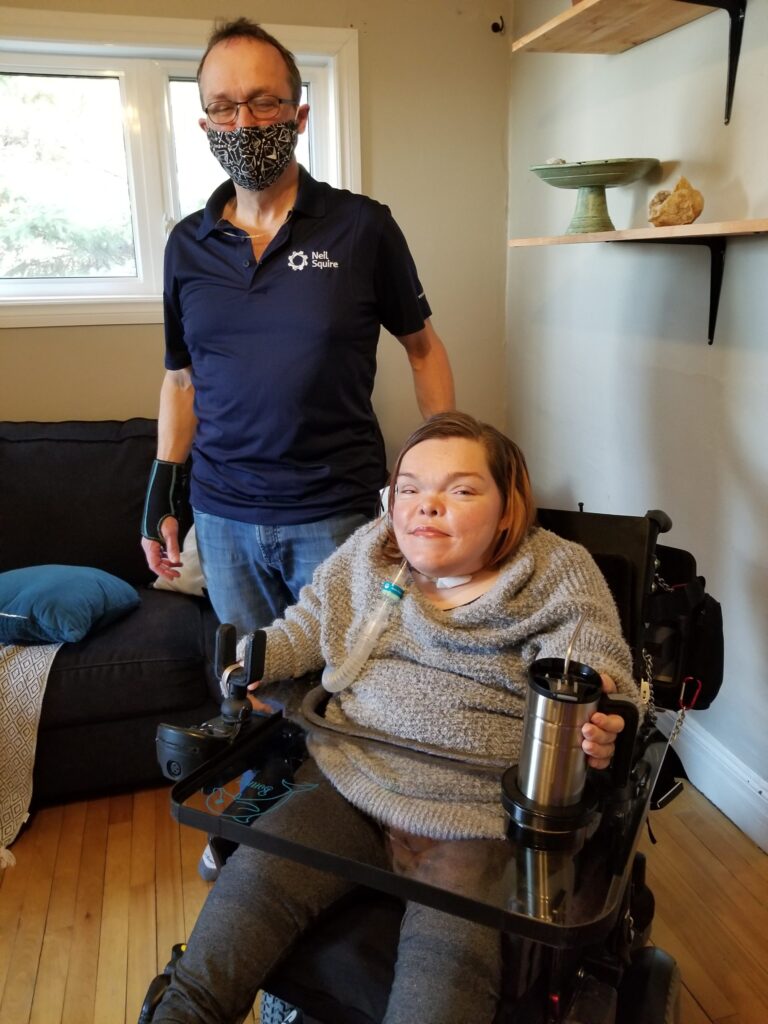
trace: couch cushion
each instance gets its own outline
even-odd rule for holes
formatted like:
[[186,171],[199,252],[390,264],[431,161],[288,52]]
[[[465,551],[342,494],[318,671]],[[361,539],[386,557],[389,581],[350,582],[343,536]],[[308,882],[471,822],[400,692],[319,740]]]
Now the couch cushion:
[[5,539],[0,547],[0,571],[50,563],[95,566],[134,584],[152,580],[140,544],[140,523],[147,480],[156,449],[156,421],[138,418],[125,421],[0,422],[0,528]]
[[139,595],[133,587],[117,577],[98,569],[78,566],[42,565],[0,573],[0,642],[23,644],[78,642],[93,628],[106,625],[139,606]]
[[218,690],[213,670],[213,642],[216,620],[207,602],[180,594],[166,593],[144,588],[140,591],[141,605],[136,611],[105,629],[94,632],[78,643],[64,645],[57,654],[48,679],[40,723],[40,731],[90,723],[110,722],[197,708]]

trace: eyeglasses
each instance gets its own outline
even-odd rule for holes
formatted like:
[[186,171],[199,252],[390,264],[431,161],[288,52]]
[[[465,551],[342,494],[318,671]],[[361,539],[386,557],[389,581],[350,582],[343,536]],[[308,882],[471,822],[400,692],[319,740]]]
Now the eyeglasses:
[[285,99],[270,95],[259,95],[248,100],[239,102],[223,100],[213,102],[204,108],[204,112],[211,123],[219,125],[231,124],[236,121],[241,106],[246,106],[255,120],[271,120],[277,116],[282,105],[298,106],[299,102],[291,99]]

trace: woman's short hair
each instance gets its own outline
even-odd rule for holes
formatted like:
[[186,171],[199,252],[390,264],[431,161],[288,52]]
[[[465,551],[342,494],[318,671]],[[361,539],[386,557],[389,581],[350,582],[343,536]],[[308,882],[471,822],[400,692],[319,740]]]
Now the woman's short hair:
[[271,34],[257,23],[243,17],[234,20],[225,22],[217,22],[211,35],[197,69],[197,80],[199,85],[201,75],[205,61],[212,48],[219,43],[234,38],[245,38],[268,44],[277,49],[286,64],[291,90],[291,99],[298,103],[301,99],[302,87],[302,79],[293,54]]
[[461,438],[476,441],[484,448],[489,469],[502,499],[502,520],[508,520],[508,524],[499,531],[488,565],[492,567],[500,564],[515,552],[534,522],[536,511],[525,457],[519,447],[509,438],[494,427],[464,413],[453,411],[434,415],[419,426],[405,442],[397,458],[391,475],[388,502],[388,525],[383,544],[383,554],[394,561],[402,558],[392,527],[392,514],[396,493],[396,484],[403,458],[415,446],[427,440]]

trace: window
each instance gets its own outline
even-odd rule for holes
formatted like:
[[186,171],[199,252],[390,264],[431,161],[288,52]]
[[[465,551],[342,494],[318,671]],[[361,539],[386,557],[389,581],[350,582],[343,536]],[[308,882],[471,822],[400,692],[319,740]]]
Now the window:
[[[119,79],[109,76],[32,75],[0,73],[0,134],[4,157],[0,171],[0,276],[11,280],[89,277],[136,277],[137,269],[128,185],[128,172],[122,130],[122,110]],[[83,173],[84,157],[88,164],[88,174]]]
[[[4,156],[0,164],[0,326],[149,322],[161,322],[162,254],[168,231],[178,219],[201,207],[224,176],[197,123],[201,111],[194,72],[212,23],[181,20],[62,15],[61,42],[40,41],[43,13],[0,8],[0,16],[13,15],[16,27],[0,42],[0,139]],[[303,101],[312,107],[308,132],[301,137],[297,157],[317,177],[343,187],[359,190],[356,35],[353,31],[267,27],[296,54],[304,83]]]

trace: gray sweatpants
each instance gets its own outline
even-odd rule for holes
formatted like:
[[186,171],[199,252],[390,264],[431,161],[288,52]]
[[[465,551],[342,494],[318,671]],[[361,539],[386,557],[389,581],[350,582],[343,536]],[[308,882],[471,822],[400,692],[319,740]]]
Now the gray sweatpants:
[[[203,908],[153,1023],[236,1024],[248,1010],[267,976],[324,909],[350,890],[352,884],[339,877],[241,845],[226,863]],[[497,931],[415,903],[409,903],[403,920],[394,979],[384,1024],[491,1024],[499,997],[501,969],[500,939]],[[304,842],[335,853],[383,867],[389,865],[386,836],[376,823],[353,808],[324,778],[311,760],[297,772],[296,783],[317,783],[317,788],[297,791],[266,816],[258,827],[286,837],[301,837]]]

